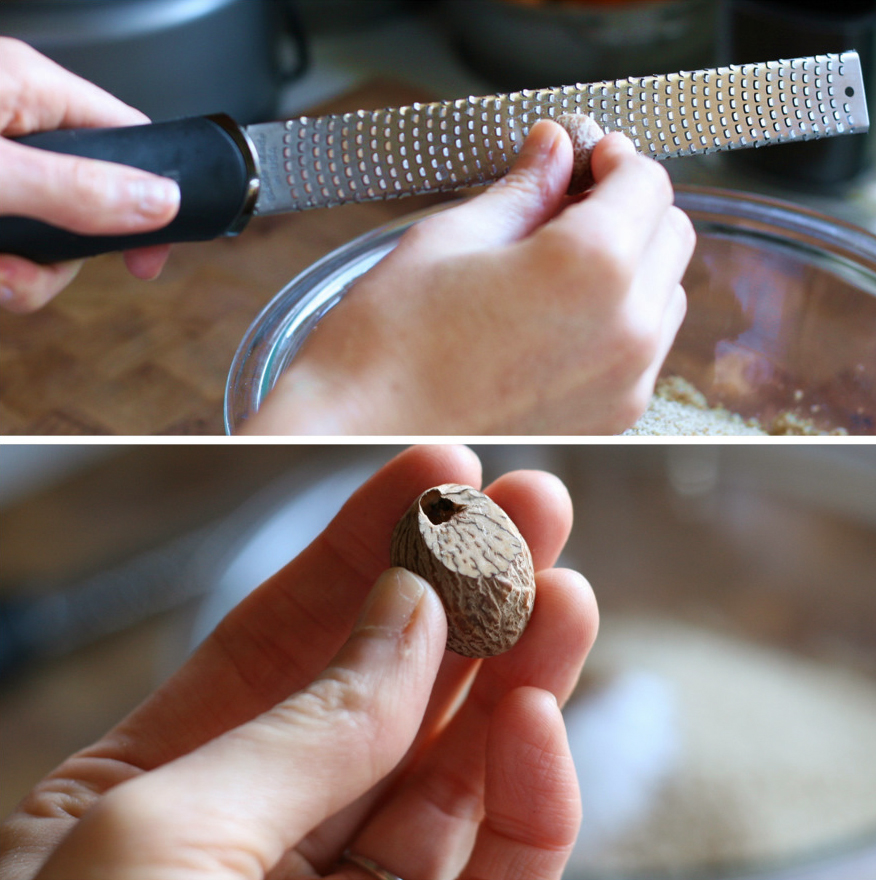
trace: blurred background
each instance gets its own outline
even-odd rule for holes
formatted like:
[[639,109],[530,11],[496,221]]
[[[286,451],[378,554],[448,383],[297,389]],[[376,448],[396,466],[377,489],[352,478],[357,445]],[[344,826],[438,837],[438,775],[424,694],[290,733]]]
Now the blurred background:
[[[243,123],[297,114],[377,79],[388,79],[421,91],[423,101],[566,84],[857,49],[872,85],[876,8],[873,0],[583,0],[0,0],[0,32],[23,38],[64,65],[109,89],[155,118],[225,111]],[[876,223],[871,138],[861,135],[794,147],[672,163],[679,182],[716,182],[772,193],[804,194],[811,203],[865,225]]]
[[[603,614],[600,635],[566,719],[581,779],[586,822],[568,876],[577,880],[750,877],[796,880],[864,880],[876,872],[876,552],[876,449],[867,445],[801,443],[797,445],[630,445],[478,446],[488,480],[516,466],[546,468],[563,477],[575,501],[575,527],[561,563],[580,569],[593,584]],[[357,485],[398,450],[389,446],[0,445],[0,813],[5,815],[39,778],[74,750],[96,739],[172,672],[227,609],[307,544]]]

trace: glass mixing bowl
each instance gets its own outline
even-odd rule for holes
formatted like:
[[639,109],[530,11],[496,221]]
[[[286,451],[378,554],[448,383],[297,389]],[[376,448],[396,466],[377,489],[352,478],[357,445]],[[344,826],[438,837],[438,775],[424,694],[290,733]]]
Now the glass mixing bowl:
[[[713,188],[687,186],[676,189],[676,204],[688,213],[697,229],[698,245],[684,280],[689,311],[664,367],[663,374],[683,376],[705,395],[708,402],[770,426],[777,420],[799,419],[823,431],[841,430],[851,434],[876,434],[876,236],[863,229],[795,205],[770,198]],[[317,322],[344,296],[358,278],[385,256],[409,227],[430,212],[446,209],[444,205],[397,220],[338,248],[291,281],[265,308],[247,332],[233,360],[226,388],[225,419],[228,432],[238,429],[258,408]]]

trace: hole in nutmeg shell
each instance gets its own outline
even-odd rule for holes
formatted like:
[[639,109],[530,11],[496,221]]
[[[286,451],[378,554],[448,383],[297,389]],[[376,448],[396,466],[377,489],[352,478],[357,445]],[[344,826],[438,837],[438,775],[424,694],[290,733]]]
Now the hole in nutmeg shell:
[[420,506],[423,512],[433,525],[440,525],[449,521],[459,511],[463,509],[464,505],[460,505],[441,495],[440,491],[436,489],[426,493],[421,500]]

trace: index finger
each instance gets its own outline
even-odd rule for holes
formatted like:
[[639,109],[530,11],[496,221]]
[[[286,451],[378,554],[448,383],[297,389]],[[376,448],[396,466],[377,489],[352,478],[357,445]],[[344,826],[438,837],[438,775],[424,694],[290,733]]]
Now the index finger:
[[65,69],[21,41],[6,37],[0,38],[0,133],[11,137],[64,127],[103,127],[140,124],[150,121],[146,115],[116,98],[97,86]]
[[611,244],[618,252],[617,259],[635,262],[648,243],[674,199],[672,184],[664,168],[655,161],[637,153],[631,141],[618,132],[607,135],[595,145],[591,160],[591,166],[596,183],[585,199],[569,207],[551,223],[561,225],[571,224],[576,227],[598,230],[603,239],[611,238]]

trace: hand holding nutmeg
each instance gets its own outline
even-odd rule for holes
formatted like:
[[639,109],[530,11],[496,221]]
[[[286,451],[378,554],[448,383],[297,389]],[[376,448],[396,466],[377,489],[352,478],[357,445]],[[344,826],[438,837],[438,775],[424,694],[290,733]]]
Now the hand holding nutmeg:
[[535,581],[531,554],[525,540],[507,514],[486,495],[468,486],[445,484],[428,490],[420,495],[396,525],[391,542],[391,562],[424,577],[442,598],[448,621],[448,648],[464,656],[478,658],[493,656],[511,648],[522,634],[529,620],[534,603]]
[[[636,144],[619,132],[601,133],[592,119],[574,114],[535,121],[522,141],[516,162],[502,182],[459,204],[417,221],[385,258],[367,272],[324,317],[244,430],[251,434],[449,435],[588,435],[624,433],[636,421],[685,316],[686,302],[682,281],[695,244],[692,222],[675,205],[671,182],[663,165],[636,152]],[[350,328],[368,326],[369,333],[351,333]],[[643,357],[622,357],[632,349]]]
[[[405,570],[387,570],[385,554],[395,521],[422,487],[429,487],[396,531],[400,554],[430,558],[459,587],[475,588],[457,601],[487,621],[483,632],[463,634],[469,640],[499,635],[499,649],[525,625],[532,603],[532,561],[520,534],[489,498],[462,484],[478,482],[482,469],[473,450],[441,444],[413,446],[388,462],[355,491],[317,539],[231,610],[174,676],[103,738],[66,760],[29,794],[0,829],[0,876],[32,880],[177,876],[185,864],[192,880],[213,878],[309,880],[317,873],[343,880],[377,878],[471,877],[508,880],[508,864],[519,877],[562,880],[580,821],[578,783],[560,708],[573,691],[596,630],[597,613],[592,593],[580,574],[554,566],[571,529],[572,509],[566,488],[548,474],[526,469],[497,477],[487,491],[520,523],[539,571],[539,606],[516,648],[475,668],[445,653],[441,627],[445,613],[436,591]],[[514,614],[500,612],[508,601]]]

